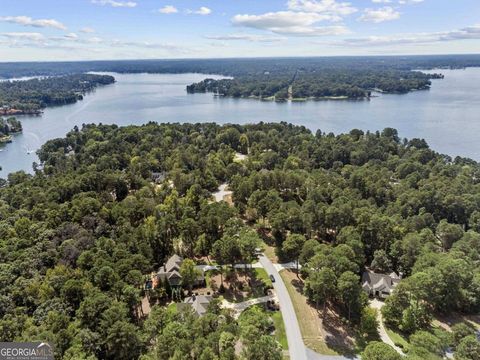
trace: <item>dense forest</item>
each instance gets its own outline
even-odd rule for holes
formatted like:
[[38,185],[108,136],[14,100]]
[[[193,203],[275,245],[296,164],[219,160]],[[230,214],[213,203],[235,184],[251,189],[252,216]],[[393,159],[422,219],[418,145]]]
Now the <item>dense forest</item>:
[[405,93],[415,90],[424,90],[430,87],[432,78],[442,78],[441,74],[427,74],[415,71],[370,69],[366,70],[346,69],[339,69],[334,66],[330,68],[297,70],[265,71],[256,75],[239,76],[232,79],[225,79],[217,80],[209,79],[187,86],[187,92],[191,93],[212,92],[220,96],[239,97],[253,97],[263,99],[274,99],[278,101],[282,101],[290,98],[296,100],[312,98],[316,99],[329,98],[338,98],[359,99],[369,97],[372,91],[378,91],[392,93]]
[[[231,264],[246,261],[230,229],[250,235],[252,227],[268,243],[274,244],[281,258],[301,261],[306,295],[321,308],[335,307],[367,342],[371,317],[366,308],[366,295],[361,291],[360,274],[366,267],[385,272],[395,271],[405,275],[394,294],[388,299],[383,311],[385,322],[411,339],[408,359],[441,359],[447,347],[454,348],[459,360],[476,360],[480,353],[471,329],[466,325],[454,330],[453,335],[432,330],[432,319],[444,313],[478,314],[480,307],[480,164],[465,158],[454,158],[436,153],[421,139],[400,139],[394,128],[372,133],[359,130],[336,136],[284,123],[239,125],[149,123],[143,126],[88,125],[72,130],[65,138],[48,141],[38,152],[42,164],[34,164],[35,176],[19,172],[10,174],[0,188],[0,339],[7,341],[41,338],[53,342],[58,359],[259,359],[281,359],[278,345],[268,334],[268,321],[254,307],[237,321],[213,303],[206,317],[195,318],[156,304],[147,318],[137,311],[143,295],[144,275],[156,270],[175,250],[192,257],[211,255]],[[209,199],[222,182],[228,182],[233,192],[234,207]],[[364,359],[396,359],[396,353],[391,357],[376,357],[384,344],[371,342],[364,352]],[[152,182],[152,172],[164,172],[167,176],[160,185]],[[239,355],[233,349],[239,338],[245,347]],[[235,161],[235,153],[247,155],[245,161]]]
[[38,111],[48,106],[70,104],[82,99],[85,93],[94,89],[98,86],[112,84],[115,80],[112,76],[104,75],[82,74],[77,75],[59,76],[36,79],[38,78],[22,81],[4,81],[0,82],[0,108],[5,114],[29,113]]

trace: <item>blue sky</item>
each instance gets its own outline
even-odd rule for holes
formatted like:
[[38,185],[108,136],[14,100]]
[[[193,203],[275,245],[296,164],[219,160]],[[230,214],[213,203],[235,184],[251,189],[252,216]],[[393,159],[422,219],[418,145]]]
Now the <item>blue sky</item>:
[[0,0],[0,61],[82,60],[99,59],[179,58],[279,56],[373,55],[406,54],[480,53],[480,0],[211,0]]

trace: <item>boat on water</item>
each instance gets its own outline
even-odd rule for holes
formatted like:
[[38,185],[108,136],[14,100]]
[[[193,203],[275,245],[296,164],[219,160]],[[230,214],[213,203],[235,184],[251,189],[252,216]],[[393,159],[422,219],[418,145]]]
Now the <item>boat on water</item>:
[[35,152],[35,150],[31,149],[27,146],[26,151],[27,154],[29,155]]

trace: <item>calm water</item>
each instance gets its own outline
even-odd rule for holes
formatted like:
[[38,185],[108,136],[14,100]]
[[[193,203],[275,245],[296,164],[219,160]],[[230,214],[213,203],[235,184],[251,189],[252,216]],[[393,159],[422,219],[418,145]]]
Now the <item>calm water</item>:
[[185,85],[206,78],[200,74],[161,75],[141,74],[114,74],[117,80],[116,84],[101,88],[86,96],[84,100],[72,105],[46,109],[41,117],[20,116],[24,131],[0,152],[1,178],[10,172],[20,170],[31,171],[32,161],[39,161],[33,151],[50,139],[63,136],[76,125],[84,123],[97,123],[125,125],[145,123],[149,121],[166,122],[195,122],[242,123],[283,121],[304,125],[314,131],[318,129],[328,132],[346,132],[354,128],[366,130],[380,130],[386,127],[398,128],[401,137],[421,137],[426,139],[434,150],[454,156],[459,155],[480,160],[480,145],[478,141],[480,130],[480,68],[472,68],[465,70],[442,70],[446,76],[444,80],[434,80],[431,91],[423,91],[402,95],[385,95],[366,101],[328,101],[297,103],[277,103],[252,100],[215,98],[210,94],[186,95]]

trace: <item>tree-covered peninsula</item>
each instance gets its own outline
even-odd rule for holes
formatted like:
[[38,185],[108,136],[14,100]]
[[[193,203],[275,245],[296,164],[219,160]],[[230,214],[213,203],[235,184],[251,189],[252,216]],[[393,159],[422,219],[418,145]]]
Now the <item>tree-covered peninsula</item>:
[[429,89],[431,84],[430,79],[443,77],[439,74],[427,74],[416,71],[394,70],[382,70],[373,68],[357,69],[344,69],[333,66],[325,68],[312,66],[301,70],[293,68],[274,68],[270,71],[264,71],[255,74],[241,75],[232,79],[222,79],[218,80],[208,79],[187,86],[187,92],[192,93],[210,92],[219,96],[252,98],[281,101],[289,100],[326,99],[361,99],[370,97],[373,91],[389,93],[406,93],[412,91]]
[[18,133],[22,131],[22,126],[21,122],[14,117],[10,117],[6,118],[0,117],[0,144],[5,143],[11,142],[12,140],[12,135],[16,133]]
[[98,86],[111,84],[116,80],[111,76],[106,75],[84,74],[78,74],[76,75],[59,76],[43,78],[37,78],[21,81],[4,81],[0,82],[0,115],[9,115],[32,114],[39,113],[44,107],[59,105],[70,104],[82,99],[87,92],[94,90]]
[[[237,317],[214,300],[200,317],[178,310],[174,304],[190,293],[197,278],[194,263],[224,265],[206,274],[208,290],[214,298],[234,293],[250,294],[257,288],[267,290],[268,276],[248,266],[255,258],[257,244],[273,250],[282,261],[299,260],[301,271],[296,272],[294,294],[308,297],[318,320],[333,316],[352,333],[357,344],[352,351],[368,344],[365,357],[388,351],[376,342],[376,322],[360,279],[365,269],[403,277],[383,309],[385,324],[408,339],[409,359],[440,359],[448,347],[470,360],[476,354],[469,326],[449,332],[433,327],[433,320],[446,314],[476,314],[480,309],[480,166],[476,161],[437,154],[421,139],[400,139],[394,128],[372,133],[355,130],[337,136],[283,123],[239,125],[149,123],[143,126],[88,125],[72,130],[65,138],[48,141],[38,152],[42,164],[35,165],[35,176],[19,172],[10,174],[0,190],[0,338],[5,341],[25,341],[38,337],[53,342],[57,359],[281,359],[281,330],[266,311],[255,307]],[[152,291],[150,275],[175,263],[174,253],[186,259],[179,268],[182,292],[176,292],[168,282],[159,282]],[[215,202],[211,195],[225,182],[232,191],[231,200]],[[151,308],[147,314],[144,310],[147,303]]]

